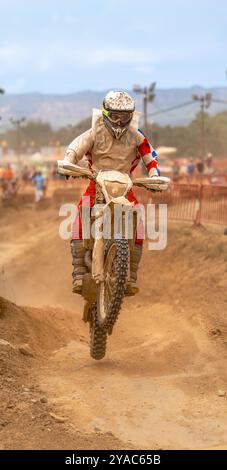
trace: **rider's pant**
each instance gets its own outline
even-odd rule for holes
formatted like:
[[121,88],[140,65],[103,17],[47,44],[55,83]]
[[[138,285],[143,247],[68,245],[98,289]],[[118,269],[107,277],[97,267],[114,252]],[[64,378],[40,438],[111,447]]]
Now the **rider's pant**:
[[[93,181],[91,181],[85,192],[82,197],[77,207],[78,211],[75,221],[73,225],[72,236],[72,240],[83,240],[81,213],[81,207],[87,207],[91,208],[95,205],[96,187],[96,183]],[[139,221],[137,228],[136,236],[135,240],[135,244],[141,246],[143,245],[144,233],[144,226],[142,221]],[[130,190],[127,197],[129,201],[133,203],[133,207],[139,204],[135,196],[134,195],[132,190]]]

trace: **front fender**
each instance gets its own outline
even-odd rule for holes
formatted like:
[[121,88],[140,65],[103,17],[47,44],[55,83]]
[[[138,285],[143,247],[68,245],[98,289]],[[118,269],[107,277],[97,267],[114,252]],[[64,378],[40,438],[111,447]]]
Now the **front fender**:
[[110,202],[113,202],[111,203],[116,204],[128,206],[132,206],[132,204],[126,197],[122,196],[119,197],[113,198],[112,197]]

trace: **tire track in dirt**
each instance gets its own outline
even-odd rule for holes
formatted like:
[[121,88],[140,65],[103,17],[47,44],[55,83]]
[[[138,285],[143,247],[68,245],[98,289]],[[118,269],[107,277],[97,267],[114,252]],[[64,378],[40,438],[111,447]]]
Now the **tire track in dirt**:
[[[71,263],[68,244],[58,238],[58,220],[53,210],[33,219],[29,246],[16,254],[5,254],[8,286],[13,286],[19,303],[42,306],[42,316],[48,319],[50,340],[53,334],[51,326],[62,340],[49,351],[43,351],[46,360],[41,359],[34,372],[41,389],[47,394],[50,402],[56,405],[61,413],[67,416],[73,426],[85,433],[111,433],[127,446],[146,448],[210,448],[226,446],[227,425],[226,412],[226,396],[220,398],[218,390],[227,390],[226,359],[227,329],[225,316],[226,304],[226,263],[227,257],[226,238],[218,234],[182,226],[170,226],[167,250],[160,252],[147,252],[143,258],[139,279],[141,293],[134,299],[126,300],[113,336],[109,338],[107,357],[98,364],[89,358],[87,326],[81,322],[83,303],[81,297],[71,295]],[[48,305],[61,307],[61,314],[52,315]],[[37,226],[41,235],[36,237]],[[18,233],[22,230],[18,220]],[[16,244],[22,242],[19,236]]]

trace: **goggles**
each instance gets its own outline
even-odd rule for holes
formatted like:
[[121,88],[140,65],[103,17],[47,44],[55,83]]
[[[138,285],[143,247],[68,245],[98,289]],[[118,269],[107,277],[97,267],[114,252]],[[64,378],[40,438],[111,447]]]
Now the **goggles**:
[[117,124],[121,126],[125,126],[131,122],[133,116],[133,112],[125,111],[120,111],[122,112],[116,111],[108,111],[104,109],[103,108],[103,113],[109,120],[111,122],[114,124]]

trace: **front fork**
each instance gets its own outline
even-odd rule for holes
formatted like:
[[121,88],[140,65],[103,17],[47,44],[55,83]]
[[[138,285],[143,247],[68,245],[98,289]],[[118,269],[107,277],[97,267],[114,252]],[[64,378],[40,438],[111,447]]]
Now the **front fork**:
[[[92,253],[92,264],[91,271],[92,277],[96,283],[97,284],[104,281],[104,242],[103,237],[100,238],[95,238],[94,241]],[[101,205],[105,204],[105,201],[103,193],[99,185],[97,183],[96,185],[96,193],[95,204],[101,204]],[[95,215],[93,219],[93,223],[101,217],[103,221],[104,214],[103,209],[100,209]]]
[[[105,250],[104,241],[103,237],[96,240],[95,238],[93,247],[92,256],[92,270],[91,268],[92,277],[97,284],[104,281],[104,254]],[[135,217],[133,217],[133,239],[128,239],[129,249],[129,253],[128,272],[127,281],[131,280],[130,279],[130,253],[135,243],[136,225]],[[126,235],[125,219],[125,215],[124,213],[122,223],[122,236]],[[111,227],[113,223],[113,210],[112,213]],[[98,213],[97,218],[105,215]]]
[[103,282],[104,278],[104,242],[103,238],[101,238],[95,240],[92,255],[92,278],[95,280],[96,284]]
[[[97,284],[104,281],[104,261],[105,243],[103,237],[93,239],[92,260],[91,267],[91,271],[92,277]],[[101,189],[97,183],[96,186],[96,193],[95,204],[100,204],[105,206],[105,201],[103,193]],[[135,242],[136,226],[136,219],[134,213],[133,218],[133,239],[129,239],[129,255],[130,257],[130,252]],[[105,216],[105,207],[97,211],[97,212],[93,218],[93,222],[102,217],[102,221]],[[110,203],[109,206],[111,210],[111,236],[114,229],[114,203]],[[122,236],[125,237],[127,232],[126,227],[126,221],[125,212],[123,212],[122,217]],[[128,270],[128,281],[130,278],[130,261],[129,259]]]

